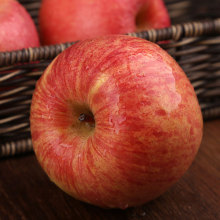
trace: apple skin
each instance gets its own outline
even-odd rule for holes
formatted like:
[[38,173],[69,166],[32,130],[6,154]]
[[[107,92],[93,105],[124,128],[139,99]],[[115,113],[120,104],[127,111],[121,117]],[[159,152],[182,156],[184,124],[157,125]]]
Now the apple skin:
[[94,1],[82,0],[43,0],[42,3],[39,15],[39,19],[41,40],[43,44],[54,44],[75,41],[110,34],[121,34],[154,28],[161,28],[170,26],[170,19],[166,8],[164,4],[163,0],[98,0]]
[[[164,192],[171,186],[186,172],[193,160],[201,143],[203,127],[202,115],[194,89],[183,71],[173,58],[165,51],[155,44],[145,40],[124,35],[109,35],[79,42],[64,51],[51,63],[37,83],[31,106],[31,131],[34,151],[40,164],[51,180],[67,193],[80,200],[102,207],[123,209],[133,206],[137,206],[156,198]],[[82,113],[88,116],[93,114],[95,124],[89,120],[79,121]]]
[[33,47],[37,47],[40,45],[39,41],[39,37],[34,23],[32,19],[28,13],[25,9],[21,4],[14,0],[0,0],[0,51],[2,52],[6,51],[19,50],[24,48]]

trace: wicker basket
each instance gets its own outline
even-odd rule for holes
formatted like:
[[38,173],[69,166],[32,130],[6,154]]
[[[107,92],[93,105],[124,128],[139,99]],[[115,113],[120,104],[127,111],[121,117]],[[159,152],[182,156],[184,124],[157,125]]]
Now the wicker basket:
[[[172,55],[183,68],[195,89],[203,114],[204,120],[220,117],[220,17],[218,0],[213,1],[211,5],[207,5],[207,1],[202,2],[197,0],[189,1],[191,0],[167,0],[166,3],[172,19],[173,26],[164,29],[147,31],[139,33],[130,33],[129,35],[135,36],[147,39],[154,42],[169,40],[167,44],[160,45]],[[73,43],[64,44],[34,48],[30,48],[18,51],[0,53],[0,157],[4,157],[26,153],[32,151],[29,123],[29,112],[32,95],[37,80],[53,58]],[[34,0],[24,0],[20,1],[30,13],[36,24],[38,24],[37,16],[40,5],[40,1]]]

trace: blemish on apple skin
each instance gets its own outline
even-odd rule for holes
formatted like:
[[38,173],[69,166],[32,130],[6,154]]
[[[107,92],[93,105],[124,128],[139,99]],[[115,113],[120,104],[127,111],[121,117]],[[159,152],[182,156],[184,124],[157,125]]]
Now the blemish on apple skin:
[[110,115],[109,122],[111,125],[111,126],[113,129],[115,133],[115,134],[119,134],[120,128],[121,130],[121,125],[125,120],[126,122],[126,117],[124,116],[118,115],[117,120],[113,120],[113,117],[111,116]]
[[103,152],[103,155],[106,155],[106,148]]
[[73,146],[66,144],[62,143],[58,146],[63,147],[65,147],[68,148]]
[[157,114],[155,115],[161,116],[165,116],[167,114],[165,110],[161,109],[159,111],[158,109],[155,113]]

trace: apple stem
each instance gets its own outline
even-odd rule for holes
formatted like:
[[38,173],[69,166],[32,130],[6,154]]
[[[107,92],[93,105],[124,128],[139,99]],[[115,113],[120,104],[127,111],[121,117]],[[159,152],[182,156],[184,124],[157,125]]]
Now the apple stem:
[[86,115],[82,113],[81,115],[80,113],[79,120],[81,121],[85,121],[86,117]]
[[80,120],[78,121],[85,122],[92,124],[95,124],[94,117],[91,115],[87,115],[83,113],[81,114],[80,115],[78,119]]

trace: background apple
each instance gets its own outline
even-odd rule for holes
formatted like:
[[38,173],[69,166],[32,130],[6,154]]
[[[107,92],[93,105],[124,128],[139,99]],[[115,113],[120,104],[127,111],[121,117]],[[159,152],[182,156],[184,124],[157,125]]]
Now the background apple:
[[34,150],[39,162],[50,178],[64,191],[78,199],[103,207],[118,207],[123,209],[132,206],[140,205],[157,197],[165,191],[181,177],[191,164],[198,150],[201,141],[203,124],[201,112],[194,90],[182,69],[167,53],[155,44],[142,39],[121,35],[111,35],[89,40],[80,41],[60,54],[48,67],[38,82],[33,97],[31,108],[31,131]]
[[109,34],[121,34],[153,28],[162,28],[170,25],[170,19],[164,4],[163,0],[98,0],[94,1],[82,0],[43,0],[42,3],[39,16],[40,29],[41,39],[43,44],[53,44],[74,41]]
[[17,50],[30,47],[38,47],[39,45],[39,39],[37,31],[33,21],[28,13],[25,9],[21,4],[14,0],[0,0],[0,51],[8,51]]

